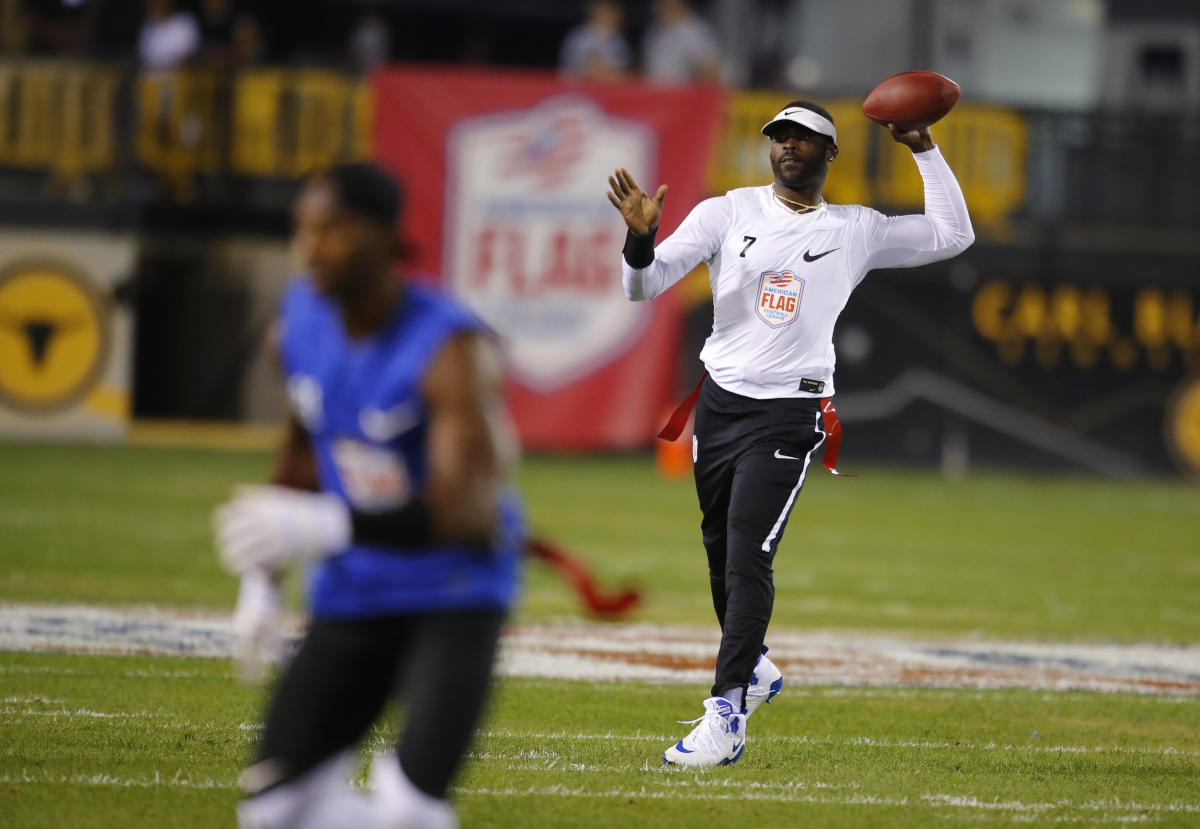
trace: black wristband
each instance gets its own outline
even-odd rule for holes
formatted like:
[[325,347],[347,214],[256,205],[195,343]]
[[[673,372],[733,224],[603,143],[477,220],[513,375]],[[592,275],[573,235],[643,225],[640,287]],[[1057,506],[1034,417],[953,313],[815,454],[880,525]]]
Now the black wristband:
[[375,546],[398,547],[404,548],[426,546],[432,542],[432,511],[423,500],[414,499],[400,507],[384,511],[371,513],[351,510],[352,538],[354,542]]
[[641,269],[649,266],[654,260],[654,246],[657,229],[657,224],[647,235],[639,235],[628,229],[623,252],[624,259],[632,268]]

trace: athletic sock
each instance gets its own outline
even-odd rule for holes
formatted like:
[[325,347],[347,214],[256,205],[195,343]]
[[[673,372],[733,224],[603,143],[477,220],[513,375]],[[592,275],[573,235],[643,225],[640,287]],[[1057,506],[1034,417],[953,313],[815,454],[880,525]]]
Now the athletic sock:
[[376,754],[372,768],[371,779],[375,802],[386,826],[411,826],[426,829],[458,829],[457,816],[449,803],[420,791],[405,774],[395,753]]
[[739,687],[728,690],[723,694],[723,698],[732,703],[736,711],[740,712],[744,710],[744,688]]
[[344,829],[349,826],[358,829],[389,829],[390,825],[380,811],[373,799],[348,784],[344,784],[336,789],[327,791],[324,797],[310,806],[295,824],[295,829]]
[[241,829],[294,829],[302,824],[302,816],[311,805],[342,789],[357,759],[353,752],[345,751],[331,757],[296,779],[281,783],[276,781],[284,775],[278,762],[271,760],[262,761],[244,771],[240,783],[247,796],[237,807],[238,824]]

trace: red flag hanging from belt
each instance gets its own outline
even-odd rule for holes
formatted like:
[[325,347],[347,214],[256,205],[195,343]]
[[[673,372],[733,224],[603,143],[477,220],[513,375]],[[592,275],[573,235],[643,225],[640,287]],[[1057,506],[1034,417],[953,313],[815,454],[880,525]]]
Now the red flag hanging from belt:
[[708,376],[705,371],[695,389],[675,408],[667,423],[658,434],[658,438],[672,443],[680,437],[692,412],[697,404],[703,383]]
[[[832,474],[847,477],[858,477],[839,472],[836,467],[842,439],[842,427],[831,398],[820,398],[820,407],[825,438],[825,447],[822,466]],[[702,375],[696,387],[676,408],[658,435],[659,439],[672,442],[680,437],[698,401],[703,384],[708,377],[707,372]]]

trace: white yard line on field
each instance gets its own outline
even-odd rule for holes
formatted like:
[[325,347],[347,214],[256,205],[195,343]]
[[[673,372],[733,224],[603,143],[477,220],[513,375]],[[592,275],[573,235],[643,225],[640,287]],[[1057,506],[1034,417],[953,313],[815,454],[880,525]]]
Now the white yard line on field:
[[[791,745],[829,745],[896,750],[952,750],[1008,753],[1027,752],[1054,754],[1127,755],[1200,758],[1200,751],[1170,747],[1143,747],[1088,745],[1056,745],[913,741],[863,736],[840,738],[829,736],[754,734],[750,742]],[[176,720],[170,714],[151,712],[104,712],[84,708],[70,709],[63,707],[48,709],[20,708],[11,705],[0,705],[0,714],[6,723],[12,724],[28,717],[55,719],[91,719],[121,721],[154,720],[154,729],[259,732],[262,727],[260,723],[243,722],[232,726],[214,722],[203,723]],[[610,741],[669,743],[677,739],[677,735],[635,733],[631,734],[604,733],[600,734],[557,732],[521,732],[487,730],[478,732],[480,739],[511,739],[547,742]],[[473,755],[482,760],[567,760],[568,754],[544,750],[499,755],[485,750]],[[390,738],[385,738],[381,744],[390,746]]]
[[[1176,801],[1162,803],[1103,799],[1079,802],[1066,799],[1048,802],[982,800],[974,796],[926,793],[917,797],[895,797],[860,793],[836,794],[807,792],[807,784],[772,786],[744,782],[718,787],[703,779],[669,782],[653,781],[638,788],[610,788],[596,789],[560,784],[519,788],[458,787],[453,790],[458,797],[543,797],[707,801],[758,801],[841,806],[882,806],[908,808],[922,807],[973,811],[982,815],[998,814],[1014,820],[1026,815],[1038,815],[1038,822],[1131,822],[1165,814],[1200,814],[1200,805]],[[0,785],[36,784],[136,788],[235,789],[236,782],[209,778],[193,779],[179,769],[171,776],[156,771],[151,777],[131,778],[104,773],[90,774],[57,774],[26,769],[17,774],[0,774]],[[688,790],[692,788],[726,788],[730,791]],[[1072,811],[1078,814],[1057,815],[1045,814],[1054,811]]]
[[[897,740],[884,737],[862,736],[843,737],[802,735],[753,734],[750,742],[798,746],[809,745],[836,746],[894,750],[960,751],[1009,753],[1028,752],[1052,754],[1157,756],[1199,758],[1200,751],[1167,746],[1147,747],[1126,746],[990,743]],[[34,697],[11,697],[0,701],[0,714],[9,725],[28,717],[54,719],[76,719],[130,722],[152,720],[154,729],[222,731],[231,730],[248,734],[261,731],[262,725],[256,722],[230,724],[180,720],[165,712],[137,711],[132,712],[100,711],[84,707],[68,708],[63,700]],[[544,743],[567,743],[583,741],[614,741],[656,743],[671,743],[678,735],[636,733],[518,732],[507,730],[480,730],[477,736],[482,740],[517,740]],[[544,748],[520,750],[511,754],[491,752],[481,745],[472,756],[482,760],[569,760],[569,753]],[[381,745],[390,745],[390,738],[383,738]],[[53,708],[38,708],[34,705],[53,705]],[[599,768],[589,764],[589,769]]]
[[27,783],[99,786],[125,788],[153,788],[158,787],[216,789],[236,788],[236,781],[216,781],[209,778],[196,780],[186,776],[182,770],[177,770],[173,776],[164,776],[157,772],[151,778],[123,778],[104,773],[62,775],[39,771],[24,770],[18,775],[0,775],[0,784],[12,784]]
[[[181,670],[172,671],[148,669],[133,669],[114,672],[105,672],[105,676],[115,676],[125,678],[159,678],[170,679],[189,678],[204,678],[209,679],[220,678],[209,672]],[[0,674],[69,676],[82,674],[83,672],[67,667],[55,665],[0,665]]]
[[924,794],[921,799],[933,805],[944,805],[960,808],[981,809],[1003,811],[1047,811],[1057,809],[1073,809],[1089,811],[1133,811],[1179,813],[1193,814],[1200,813],[1200,804],[1180,801],[1173,801],[1165,803],[1147,803],[1134,800],[1128,801],[1117,798],[1106,799],[1102,798],[1083,801],[1073,801],[1069,799],[1035,803],[1025,803],[1021,801],[982,801],[971,795]]
[[81,708],[72,710],[67,708],[45,709],[17,709],[10,706],[0,707],[0,713],[9,716],[33,716],[55,718],[68,718],[113,719],[129,720],[159,718],[169,716],[165,714],[157,714],[143,711],[137,712],[104,712]]
[[[769,634],[770,656],[784,673],[787,688],[822,685],[855,686],[854,693],[862,686],[975,689],[1017,688],[1056,691],[1122,692],[1190,698],[1200,695],[1200,646],[1019,642],[964,640],[922,641],[850,633],[780,631]],[[505,632],[498,669],[501,675],[555,679],[703,684],[711,681],[717,638],[715,630],[642,624],[624,625],[568,623],[516,626]],[[0,650],[80,653],[166,655],[217,658],[228,656],[232,637],[227,615],[140,607],[129,608],[0,603]]]
[[917,804],[908,798],[899,798],[862,794],[853,794],[844,796],[773,792],[750,789],[727,792],[695,792],[676,789],[652,789],[645,786],[638,789],[609,788],[593,790],[576,786],[555,784],[547,786],[493,788],[481,787],[463,787],[453,790],[460,795],[490,796],[497,797],[573,797],[667,800],[758,800],[803,803],[815,803],[839,805],[872,805],[909,806]]
[[[751,734],[747,741],[795,745],[821,745],[860,746],[889,749],[950,750],[1013,752],[1028,751],[1042,753],[1075,754],[1123,754],[1161,756],[1200,757],[1200,751],[1179,749],[1172,747],[1083,746],[955,742],[901,741],[884,738],[863,736],[842,738],[795,735]],[[481,738],[524,739],[546,741],[614,740],[644,742],[673,742],[678,737],[664,734],[596,734],[561,732],[534,733],[490,730],[478,732]]]
[[55,698],[49,698],[41,696],[30,696],[24,697],[18,696],[0,697],[0,704],[8,706],[15,704],[64,704],[66,700]]
[[498,767],[507,771],[515,771],[559,774],[563,772],[600,773],[627,775],[632,771],[663,775],[666,779],[653,781],[653,785],[672,787],[724,788],[738,790],[772,790],[789,791],[858,789],[862,786],[855,782],[843,784],[834,784],[817,781],[804,781],[794,780],[780,783],[709,778],[697,778],[677,780],[669,779],[670,775],[685,773],[671,767],[665,766],[659,761],[652,767],[647,759],[635,769],[625,766],[572,762],[565,759],[545,760],[540,762],[513,760],[498,762],[499,757],[485,752],[480,754],[469,754],[468,759],[478,763],[493,763]]
[[[1036,824],[1040,826],[1051,824],[1082,824],[1093,825],[1106,823],[1125,824],[1139,824],[1157,822],[1157,817],[1146,814],[1138,814],[1116,815],[1108,814],[1094,815],[1090,814],[1072,815],[1047,815],[1031,813],[1029,814],[1005,814],[1000,818],[1007,823],[1020,824]],[[954,819],[980,823],[991,819],[990,815],[983,813],[976,813],[967,815],[956,814]]]
[[[1075,802],[1068,800],[1040,803],[1026,803],[1019,801],[986,801],[969,795],[927,794],[912,798],[863,794],[844,795],[765,791],[747,788],[729,792],[703,792],[674,789],[655,790],[644,786],[638,789],[615,788],[592,790],[584,787],[556,784],[547,786],[493,788],[481,787],[462,787],[455,790],[460,796],[598,798],[713,801],[752,800],[842,806],[868,805],[873,806],[942,808],[1002,814],[1009,819],[1018,819],[1023,815],[1038,815],[1038,822],[1142,822],[1151,816],[1166,813],[1194,813],[1200,811],[1200,805],[1176,801],[1164,803],[1125,802],[1118,800]],[[1046,815],[1046,811],[1075,810],[1086,815]]]

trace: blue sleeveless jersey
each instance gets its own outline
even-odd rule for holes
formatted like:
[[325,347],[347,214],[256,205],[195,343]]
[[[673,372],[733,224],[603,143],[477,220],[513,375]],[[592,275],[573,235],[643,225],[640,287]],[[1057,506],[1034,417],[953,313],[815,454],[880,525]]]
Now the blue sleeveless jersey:
[[[384,328],[367,339],[352,340],[346,335],[337,306],[317,293],[308,278],[291,283],[283,303],[281,349],[292,408],[311,438],[323,491],[338,495],[356,510],[375,511],[395,507],[424,492],[427,480],[427,410],[421,397],[421,383],[435,355],[450,338],[463,331],[483,330],[482,323],[447,297],[421,286],[409,285],[398,308]],[[453,546],[407,550],[354,545],[316,565],[310,583],[311,608],[315,618],[350,619],[445,610],[505,609],[516,593],[524,531],[521,504],[515,493],[508,493],[502,502],[496,545],[489,553]]]

